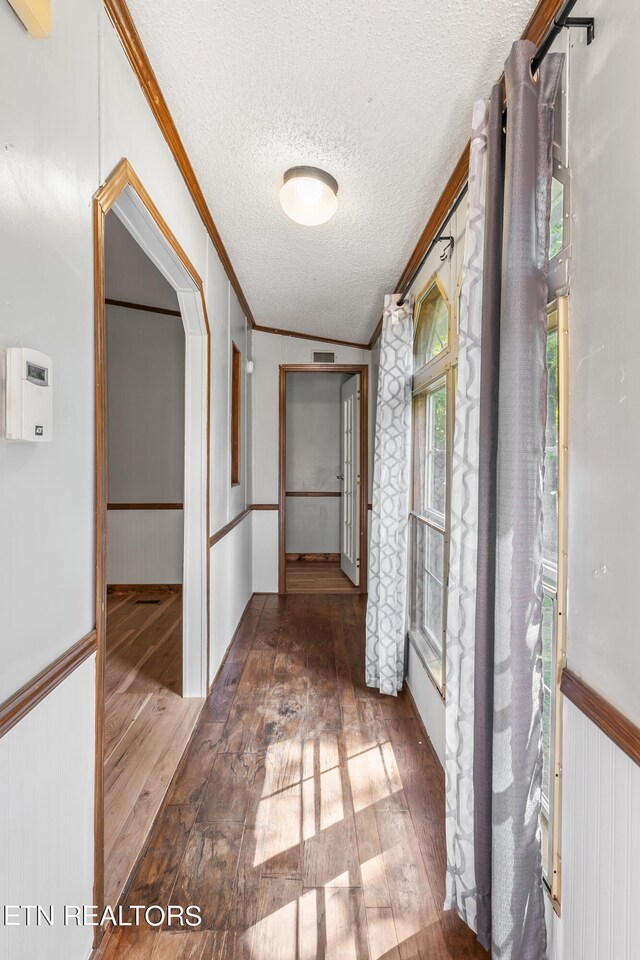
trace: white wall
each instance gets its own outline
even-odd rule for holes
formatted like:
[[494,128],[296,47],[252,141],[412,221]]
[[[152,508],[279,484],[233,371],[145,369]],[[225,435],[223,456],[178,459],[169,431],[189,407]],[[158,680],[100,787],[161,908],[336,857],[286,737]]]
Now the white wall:
[[0,956],[9,960],[47,960],[54,958],[87,958],[91,950],[92,932],[90,928],[63,927],[62,912],[65,904],[93,903],[93,789],[94,765],[95,661],[93,655],[58,686],[29,714],[0,740],[0,901],[3,905],[38,904],[55,909],[53,926],[6,926],[0,922]]
[[569,142],[574,208],[572,274],[570,306],[570,477],[568,662],[573,670],[634,722],[640,725],[640,699],[638,695],[640,656],[636,605],[631,601],[637,590],[638,544],[640,540],[640,512],[635,508],[640,470],[640,447],[637,440],[640,417],[640,326],[638,322],[636,225],[640,216],[640,192],[633,186],[640,147],[640,125],[637,120],[637,46],[640,35],[640,12],[636,0],[619,0],[614,5],[598,0],[579,5],[579,12],[596,16],[597,40],[587,48],[577,34],[571,60]]
[[120,503],[182,502],[184,493],[185,361],[185,336],[181,318],[112,306],[107,306],[107,338],[108,502]]
[[[341,484],[337,478],[341,470],[341,389],[350,374],[293,374],[287,374],[286,395],[286,491],[340,492]],[[340,553],[340,497],[287,498],[286,552],[291,553]]]
[[[182,318],[115,306],[106,306],[107,349],[108,503],[182,503],[184,494],[185,336]],[[125,511],[109,510],[107,516],[107,582],[111,584],[181,583],[183,578],[183,511]],[[117,218],[110,213],[107,218],[107,248],[112,247],[110,230]],[[154,267],[158,280],[164,279]]]
[[[12,508],[0,512],[0,605],[3,621],[0,636],[0,702],[94,628],[94,305],[92,195],[125,155],[203,280],[212,340],[212,378],[219,385],[218,347],[232,328],[238,337],[246,336],[242,313],[173,158],[157,126],[100,0],[69,0],[56,6],[52,38],[43,42],[30,39],[8,4],[0,3],[0,88],[3,92],[3,158],[0,167],[0,255],[3,303],[0,348],[21,343],[52,355],[55,367],[55,441],[37,446],[0,441],[0,499]],[[0,780],[0,809],[10,811],[12,843],[1,848],[5,903],[30,895],[32,903],[93,902],[93,670],[81,668],[54,692],[58,709],[49,697],[1,741],[0,750],[22,741],[11,753],[10,774]],[[26,928],[17,928],[10,956],[26,960],[86,960],[92,937],[58,926],[44,948],[34,952]],[[216,451],[228,423],[228,408],[211,399],[212,532],[245,496],[242,489],[231,494]],[[240,592],[250,592],[250,541],[237,540]],[[212,559],[212,622],[224,595],[216,586],[222,568]],[[215,652],[232,636],[232,617],[220,627],[214,622]],[[31,850],[29,837],[41,844],[38,858],[17,853]],[[62,745],[58,772],[43,776],[57,757]],[[39,765],[42,744],[53,745]]]
[[211,549],[210,593],[211,609],[211,648],[209,681],[213,680],[221,664],[230,641],[252,592],[252,534],[251,515],[250,513]]

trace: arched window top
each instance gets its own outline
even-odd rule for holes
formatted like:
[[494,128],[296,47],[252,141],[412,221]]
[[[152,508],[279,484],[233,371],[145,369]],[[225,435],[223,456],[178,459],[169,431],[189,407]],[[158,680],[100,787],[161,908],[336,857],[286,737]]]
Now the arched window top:
[[414,371],[418,370],[432,360],[449,347],[449,330],[450,308],[446,294],[437,276],[417,302],[414,338]]

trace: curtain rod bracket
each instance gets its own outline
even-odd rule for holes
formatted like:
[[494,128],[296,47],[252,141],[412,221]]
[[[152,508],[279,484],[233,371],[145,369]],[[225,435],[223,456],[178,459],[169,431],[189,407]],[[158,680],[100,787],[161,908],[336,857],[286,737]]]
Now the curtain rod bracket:
[[563,23],[558,25],[567,29],[576,28],[582,28],[586,29],[587,39],[587,45],[591,44],[595,38],[595,19],[592,17],[567,17]]
[[455,240],[453,236],[439,236],[435,242],[446,242],[447,244],[439,258],[443,263],[451,254],[452,256],[455,246]]

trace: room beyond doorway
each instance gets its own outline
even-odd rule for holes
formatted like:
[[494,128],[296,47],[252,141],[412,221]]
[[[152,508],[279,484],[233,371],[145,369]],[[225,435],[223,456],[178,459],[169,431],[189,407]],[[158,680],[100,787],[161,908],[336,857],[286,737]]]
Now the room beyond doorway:
[[279,593],[367,593],[367,489],[368,437],[367,366],[331,363],[280,366],[279,460]]

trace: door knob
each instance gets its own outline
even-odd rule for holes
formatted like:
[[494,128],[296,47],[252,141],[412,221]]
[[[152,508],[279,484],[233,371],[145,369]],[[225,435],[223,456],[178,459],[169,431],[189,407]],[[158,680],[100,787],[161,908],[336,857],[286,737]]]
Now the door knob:
[[344,480],[344,475],[342,474],[338,475],[336,475],[336,478],[340,480]]

